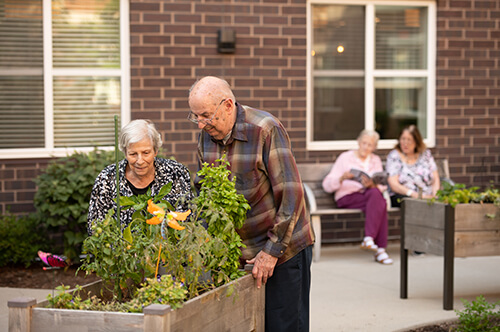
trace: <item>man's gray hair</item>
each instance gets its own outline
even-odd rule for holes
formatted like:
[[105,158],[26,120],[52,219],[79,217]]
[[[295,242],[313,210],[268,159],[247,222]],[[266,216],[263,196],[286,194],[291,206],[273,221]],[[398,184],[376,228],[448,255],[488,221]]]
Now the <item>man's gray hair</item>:
[[151,140],[155,153],[157,153],[162,145],[162,141],[161,136],[156,129],[154,124],[149,120],[138,119],[130,122],[122,128],[119,139],[119,147],[120,151],[126,153],[127,148],[132,144],[142,141],[144,138],[148,138]]

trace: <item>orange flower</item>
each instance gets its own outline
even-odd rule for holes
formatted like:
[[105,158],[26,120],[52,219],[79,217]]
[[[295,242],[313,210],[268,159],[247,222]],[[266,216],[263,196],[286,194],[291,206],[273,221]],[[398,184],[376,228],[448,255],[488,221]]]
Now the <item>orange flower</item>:
[[179,225],[178,221],[184,221],[191,212],[189,209],[188,211],[184,212],[169,212],[167,215],[167,225],[172,228],[178,230],[182,230],[186,227]]
[[146,221],[148,224],[155,225],[160,224],[163,220],[165,216],[165,210],[160,207],[152,202],[151,198],[149,201],[148,199],[148,204],[147,211],[153,215],[154,216]]
[[151,199],[148,202],[148,206],[147,211],[154,216],[146,221],[149,224],[155,225],[159,224],[164,220],[166,215],[167,225],[172,228],[178,230],[182,230],[186,227],[179,225],[178,221],[184,221],[188,217],[191,212],[190,210],[183,212],[169,212],[166,214],[164,209],[153,203]]

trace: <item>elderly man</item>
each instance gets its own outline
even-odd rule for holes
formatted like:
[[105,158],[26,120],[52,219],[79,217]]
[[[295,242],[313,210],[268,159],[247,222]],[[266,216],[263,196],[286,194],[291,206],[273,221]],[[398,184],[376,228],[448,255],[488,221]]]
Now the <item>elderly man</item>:
[[238,104],[228,83],[220,78],[208,76],[199,80],[191,87],[189,97],[190,112],[188,119],[198,125],[200,132],[198,146],[198,157],[200,167],[203,162],[213,163],[225,153],[230,163],[232,175],[236,177],[236,188],[239,194],[243,194],[251,206],[244,225],[238,232],[246,246],[242,251],[242,257],[248,264],[254,264],[252,272],[258,287],[266,283],[266,331],[309,331],[310,269],[314,236],[306,207],[302,184],[293,155],[289,138],[285,129],[278,119],[266,112]]

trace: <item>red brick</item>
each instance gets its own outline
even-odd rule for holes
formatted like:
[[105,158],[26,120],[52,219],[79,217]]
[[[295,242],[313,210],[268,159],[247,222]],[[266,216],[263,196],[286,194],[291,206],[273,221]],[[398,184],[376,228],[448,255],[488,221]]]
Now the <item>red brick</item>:
[[130,3],[130,10],[131,12],[138,11],[138,12],[151,11],[157,12],[160,9],[159,4],[155,3],[140,3],[132,1]]
[[155,32],[160,32],[160,25],[151,24],[147,25],[141,24],[131,24],[130,28],[130,32],[133,33],[142,33],[146,32],[150,33]]

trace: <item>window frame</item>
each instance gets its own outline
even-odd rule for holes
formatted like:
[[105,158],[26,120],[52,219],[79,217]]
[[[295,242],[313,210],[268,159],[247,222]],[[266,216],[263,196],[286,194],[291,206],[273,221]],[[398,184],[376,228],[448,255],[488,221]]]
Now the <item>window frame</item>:
[[[39,158],[64,157],[75,152],[91,152],[95,147],[80,147],[54,148],[54,136],[53,81],[54,77],[67,76],[111,76],[120,78],[120,85],[121,89],[120,94],[121,101],[120,110],[121,127],[130,121],[130,37],[129,4],[128,0],[119,0],[120,6],[120,69],[77,69],[53,68],[52,49],[52,0],[42,0],[43,22],[43,68],[41,69],[44,83],[44,94],[45,148],[0,149],[0,159],[16,159]],[[104,146],[99,148],[105,150],[113,150],[113,146]]]
[[[436,30],[437,22],[435,1],[420,0],[416,1],[382,0],[309,0],[307,4],[307,47],[306,72],[307,78],[306,99],[306,150],[316,151],[357,149],[358,145],[356,140],[318,141],[313,141],[314,107],[314,78],[322,74],[315,76],[312,57],[312,41],[313,35],[312,6],[317,5],[359,5],[365,7],[365,66],[364,70],[365,90],[365,129],[374,129],[375,123],[375,78],[417,77],[427,78],[427,99],[426,103],[427,115],[427,134],[423,141],[431,148],[435,146],[436,138],[435,134],[436,128],[435,122],[436,116],[436,98],[435,94],[436,84]],[[427,7],[428,14],[427,25],[428,36],[427,45],[427,69],[419,70],[403,70],[399,69],[391,70],[375,70],[375,7],[380,5],[399,6],[418,6]],[[380,139],[378,143],[378,149],[392,149],[397,144],[397,139]],[[336,71],[340,74],[347,74],[344,72]]]

